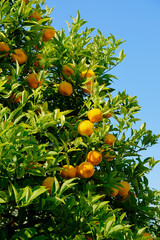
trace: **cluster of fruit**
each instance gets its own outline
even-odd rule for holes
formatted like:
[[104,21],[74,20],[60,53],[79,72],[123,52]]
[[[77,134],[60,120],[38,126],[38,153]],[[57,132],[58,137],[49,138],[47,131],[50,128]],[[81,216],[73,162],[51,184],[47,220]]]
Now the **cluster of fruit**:
[[[94,79],[95,73],[91,70],[90,69],[81,72],[80,77],[82,80],[85,79],[86,79],[85,83],[82,88],[85,93],[90,93],[93,85],[94,83]],[[60,93],[61,94],[65,96],[70,96],[72,94],[73,90],[72,84],[66,81],[63,81],[59,84],[58,89]],[[62,74],[68,78],[70,77],[70,76],[75,74],[74,69],[74,65],[71,63],[67,64],[69,65],[64,65],[62,69]],[[62,78],[63,80],[63,77]]]
[[111,190],[110,197],[114,197],[117,196],[122,198],[122,202],[123,201],[127,198],[130,197],[131,193],[136,199],[136,194],[132,192],[130,192],[130,188],[131,188],[130,184],[126,181],[121,181],[120,184],[122,186],[116,186],[116,188],[111,188]]
[[[27,55],[23,49],[15,49],[14,52],[16,53],[11,53],[11,57],[12,61],[16,63],[16,60],[20,66],[21,65],[24,64],[27,60],[28,59]],[[27,75],[27,79],[26,79],[28,83],[31,88],[37,88],[37,87],[42,85],[43,81],[44,80],[39,81],[39,74],[37,73],[32,73]],[[52,38],[53,38],[55,34],[55,31],[52,27],[51,29],[43,30],[41,30],[45,32],[44,33],[42,36],[42,41],[44,42],[48,41]],[[7,57],[9,54],[10,49],[8,45],[5,43],[4,42],[0,42],[0,55],[3,55],[3,57]],[[42,54],[38,54],[36,57],[37,59],[38,60],[34,62],[34,65],[37,67],[43,68],[44,67],[40,62],[40,61],[43,57]]]
[[[70,179],[75,177],[84,178],[89,178],[93,176],[95,169],[94,171],[94,166],[97,166],[102,160],[102,154],[104,150],[102,148],[102,151],[90,151],[87,155],[86,161],[81,163],[80,165],[73,167],[75,166],[69,165],[64,165],[63,168],[60,172],[61,177],[65,179]],[[97,109],[99,108],[94,108],[88,112],[88,116],[89,120],[81,121],[78,127],[78,132],[82,135],[91,135],[93,132],[94,125],[93,122],[97,122],[101,120],[103,116],[101,110]],[[111,147],[117,138],[115,136],[111,134],[107,134],[105,137],[105,143],[110,145]],[[108,161],[111,161],[116,156],[110,155],[110,151],[114,151],[110,149],[108,153],[104,155],[104,158],[109,159]]]
[[[17,61],[19,65],[22,65],[26,63],[28,59],[28,57],[24,49],[19,48],[11,50],[9,46],[6,42],[0,42],[0,57],[1,55],[4,59],[5,58],[10,56],[12,60],[15,64]],[[42,85],[43,81],[43,79],[40,79],[40,78],[38,73],[29,73],[26,78],[26,80],[31,89],[34,89]],[[41,38],[42,43],[43,42],[47,42],[54,37],[55,33],[55,29],[52,27],[48,28],[50,29],[43,29],[41,30],[43,34]],[[45,67],[44,66],[41,62],[42,58],[43,60],[43,55],[41,54],[37,54],[36,58],[37,60],[33,63],[35,67],[43,69]],[[35,11],[29,16],[29,19],[32,19],[37,21],[38,22],[41,18],[41,16],[39,12]],[[15,93],[12,93],[11,97],[10,98],[11,102],[15,102],[17,103],[20,101],[21,97],[17,97]],[[11,76],[7,76],[9,80],[7,83],[8,84],[12,81],[12,77]],[[30,1],[28,0],[22,0],[25,2],[23,3],[27,3]],[[33,46],[34,49],[37,50],[37,46]]]

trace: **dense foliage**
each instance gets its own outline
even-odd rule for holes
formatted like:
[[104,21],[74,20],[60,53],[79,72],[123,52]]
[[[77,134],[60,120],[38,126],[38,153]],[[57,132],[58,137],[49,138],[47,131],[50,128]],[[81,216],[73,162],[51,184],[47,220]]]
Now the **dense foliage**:
[[[86,23],[80,16],[79,11],[76,18],[72,18],[72,24],[68,23],[68,33],[55,29],[49,16],[53,9],[44,8],[45,1],[35,0],[0,0],[0,148],[0,240],[29,239],[37,240],[54,239],[82,240],[89,239],[111,239],[116,240],[151,239],[141,235],[146,231],[154,237],[160,236],[160,229],[159,192],[148,187],[148,180],[146,174],[159,162],[150,157],[144,159],[142,152],[158,142],[159,136],[146,129],[146,123],[142,124],[140,129],[136,129],[136,122],[140,120],[136,116],[140,109],[136,96],[129,96],[125,91],[115,94],[116,90],[112,89],[112,82],[117,78],[109,72],[125,58],[123,50],[118,50],[123,41],[120,39],[116,40],[112,34],[106,39],[98,29],[94,36],[94,28],[89,29],[84,27]],[[84,127],[79,125],[83,120],[92,122],[90,132],[83,133]],[[92,109],[99,109],[100,113],[98,121],[87,113]],[[95,165],[88,153],[94,151],[100,156]],[[126,195],[122,186],[123,181],[130,184]],[[89,163],[84,174],[84,162]],[[74,167],[67,173],[70,165]],[[65,88],[59,85],[65,82]],[[18,54],[14,51],[21,48]],[[66,171],[62,168],[66,164]]]

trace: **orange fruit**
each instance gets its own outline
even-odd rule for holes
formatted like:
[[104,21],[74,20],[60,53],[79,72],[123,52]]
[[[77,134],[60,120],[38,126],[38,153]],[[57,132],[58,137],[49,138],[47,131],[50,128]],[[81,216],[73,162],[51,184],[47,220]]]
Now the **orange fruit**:
[[65,165],[62,167],[66,170],[61,170],[60,173],[61,177],[65,179],[70,179],[76,177],[76,168],[75,168],[71,165],[67,166],[69,165]]
[[86,71],[82,71],[80,75],[81,79],[86,78],[90,78],[96,75],[95,74],[92,70],[84,70]]
[[32,46],[36,51],[39,50],[43,49],[44,45],[43,47],[44,44],[40,42],[36,43],[38,44]]
[[152,236],[148,233],[145,232],[141,235],[144,237],[149,237],[147,238],[145,239],[147,240],[153,240]]
[[[13,122],[11,122],[8,124],[9,126],[13,125]],[[3,120],[3,123],[5,123],[5,120]]]
[[86,240],[93,240],[91,237],[87,236],[85,236]]
[[75,167],[76,171],[76,177],[82,178],[82,177],[79,172],[78,169],[79,166],[78,165]]
[[102,160],[102,154],[97,151],[90,151],[87,155],[87,162],[89,162],[93,164],[94,165],[98,165]]
[[37,109],[34,111],[38,114],[42,114],[40,113],[42,112],[40,107],[44,108],[43,107],[43,104],[40,104],[38,109]]
[[27,166],[26,169],[35,169],[36,167],[40,167],[41,165],[41,164],[37,162],[37,163],[30,162]]
[[119,190],[115,188],[110,188],[111,190],[110,197],[116,197],[114,196],[118,195]]
[[[62,71],[62,72],[68,76],[69,78],[70,75],[74,75],[74,71],[73,68],[74,68],[73,64],[69,63],[71,64],[65,65],[63,66]],[[70,66],[70,67],[69,68],[69,66]]]
[[45,178],[46,179],[42,182],[42,186],[45,186],[50,194],[51,194],[52,188],[54,181],[54,177],[49,177]]
[[93,176],[94,172],[94,167],[92,163],[88,162],[82,162],[78,167],[78,175],[79,175],[83,178],[89,178]]
[[28,0],[24,0],[25,3],[28,3],[30,1]]
[[27,81],[28,83],[31,88],[36,88],[42,85],[43,81],[42,79],[39,83],[39,77],[38,73],[35,74],[33,73],[29,74],[27,77]]
[[112,146],[115,141],[116,141],[116,137],[112,134],[108,134],[110,133],[106,134],[104,141],[104,143],[108,144],[108,145]]
[[24,50],[22,49],[18,49],[14,50],[15,52],[15,54],[12,54],[11,57],[14,63],[15,61],[16,63],[16,59],[20,65],[26,62],[28,58]]
[[12,93],[10,97],[9,98],[9,99],[11,103],[15,102],[16,103],[20,102],[21,98],[23,97],[21,96],[17,97],[17,94],[13,93]]
[[118,194],[122,197],[127,197],[128,193],[130,189],[130,185],[127,181],[123,181],[119,183],[123,186],[121,187],[122,186],[118,186],[119,191]]
[[50,39],[54,37],[55,33],[55,29],[53,28],[49,29],[45,29],[45,31],[43,35],[42,36],[42,41],[45,42],[49,41]]
[[[110,150],[105,154],[103,154],[103,157],[108,161],[112,161],[115,157],[115,153],[112,149],[108,149]],[[104,150],[104,149],[103,148],[103,150]]]
[[[9,46],[3,42],[0,42],[0,55],[2,55],[5,54],[4,57],[7,57],[9,53],[7,53],[10,50]],[[6,53],[6,54],[5,54]]]
[[82,71],[80,75],[81,79],[88,78],[86,83],[84,85],[84,89],[82,86],[83,91],[86,93],[90,93],[93,85],[94,84],[94,80],[92,79],[91,78],[96,75],[95,74],[92,70],[84,70],[86,71]]
[[42,18],[41,17],[40,13],[39,13],[35,11],[29,16],[29,20],[30,19],[34,18],[35,19],[38,21]]
[[104,116],[107,118],[108,118],[112,117],[112,113],[108,113]]
[[10,226],[13,227],[17,226],[19,224],[15,223],[17,222],[11,221]]
[[73,91],[73,87],[72,86],[69,82],[65,81],[64,81],[60,83],[58,87],[58,91],[59,91],[61,95],[68,96],[70,96],[71,95]]
[[99,122],[102,118],[103,117],[102,114],[101,110],[97,108],[95,108],[91,109],[88,113],[88,117],[91,122]]
[[42,54],[38,54],[36,57],[38,60],[39,58],[39,60],[34,62],[33,64],[38,68],[39,66],[42,68],[43,68],[45,67],[41,64],[40,66],[40,62],[41,58],[42,60],[43,58]]
[[85,135],[89,136],[94,132],[93,128],[94,130],[94,125],[91,121],[87,120],[83,120],[85,121],[81,121],[78,126],[78,131],[82,136]]
[[88,79],[90,78],[86,79],[89,80],[84,84],[82,85],[85,87],[82,87],[83,91],[86,93],[90,94],[92,89],[92,87],[94,84],[94,80],[92,79]]

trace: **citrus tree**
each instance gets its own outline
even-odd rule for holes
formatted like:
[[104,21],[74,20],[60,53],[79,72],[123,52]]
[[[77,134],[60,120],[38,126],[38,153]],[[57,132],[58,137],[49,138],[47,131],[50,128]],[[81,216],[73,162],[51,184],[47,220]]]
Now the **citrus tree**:
[[111,239],[130,240],[151,239],[160,235],[159,192],[149,188],[146,174],[159,162],[152,157],[143,159],[142,152],[158,142],[159,135],[153,134],[151,130],[147,130],[145,123],[137,130],[134,124],[139,120],[136,116],[140,109],[136,96],[129,96],[125,91],[115,94],[111,84],[117,78],[109,72],[126,57],[123,50],[118,50],[123,41],[120,39],[116,40],[112,34],[107,38],[98,30],[94,36],[94,28],[89,29],[84,27],[86,23],[77,11],[77,17],[72,19],[72,23],[68,25],[68,33],[55,29],[50,18],[51,9],[44,5],[46,1],[34,0],[0,0],[0,151],[0,239],[25,239],[41,240],[50,239],[87,240],[96,239]]

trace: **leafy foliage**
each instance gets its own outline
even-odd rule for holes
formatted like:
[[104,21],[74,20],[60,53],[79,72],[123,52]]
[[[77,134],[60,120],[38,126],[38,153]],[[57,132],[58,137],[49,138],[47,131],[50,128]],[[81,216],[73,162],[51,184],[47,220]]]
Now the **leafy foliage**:
[[[50,28],[52,21],[49,15],[53,9],[42,9],[46,1],[32,0],[27,3],[23,0],[0,0],[0,42],[5,42],[9,47],[9,55],[0,50],[0,171],[0,239],[31,239],[35,240],[56,239],[81,240],[89,238],[96,239],[130,240],[137,239],[145,239],[141,234],[146,231],[150,232],[155,237],[160,235],[159,222],[160,217],[159,204],[160,195],[158,191],[149,189],[146,174],[159,162],[152,157],[142,158],[143,151],[157,143],[160,135],[153,134],[151,130],[147,130],[145,122],[139,129],[135,129],[135,123],[140,120],[135,116],[141,109],[135,96],[129,96],[125,91],[117,93],[115,97],[111,96],[114,90],[111,86],[112,82],[117,77],[109,72],[126,57],[122,49],[118,52],[120,46],[124,41],[120,39],[116,40],[112,34],[106,39],[98,29],[96,35],[92,38],[94,28],[81,30],[87,22],[77,13],[77,17],[72,19],[72,25],[67,22],[68,28],[68,35],[64,30],[56,31],[55,37],[46,42],[41,41],[45,30]],[[94,175],[90,178],[75,177],[68,180],[62,178],[60,172],[64,164],[76,167],[86,160],[89,151],[102,151],[103,158],[100,164],[96,166]],[[87,114],[91,108],[98,108],[102,111],[103,117],[102,121],[94,123],[94,132],[89,136],[81,136],[78,132],[78,126],[81,121],[88,120]],[[112,198],[110,194],[111,188],[118,188],[122,180],[130,182],[131,189],[127,197],[123,198],[118,195]],[[24,49],[28,59],[24,64],[14,63],[11,57],[16,48]],[[43,85],[32,90],[27,82],[27,76],[31,73],[39,73],[39,80],[43,79]],[[84,91],[87,79],[81,77],[81,71],[93,70],[95,75],[91,77],[93,83],[90,94]],[[69,96],[61,95],[58,90],[58,85],[65,80],[73,85],[73,93]],[[44,179],[49,176],[54,177],[54,182],[50,194],[42,183]],[[104,138],[107,133],[115,134],[116,140],[112,147],[104,143]],[[63,66],[71,64],[74,74],[67,76],[63,71]],[[42,61],[43,67],[34,65],[38,53],[43,55]],[[29,17],[33,11],[39,12],[42,18],[38,21]],[[104,155],[111,150],[115,153],[113,160],[108,162]],[[111,112],[111,119],[105,116]],[[14,95],[20,100],[15,102]]]

